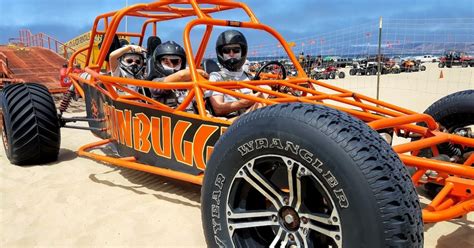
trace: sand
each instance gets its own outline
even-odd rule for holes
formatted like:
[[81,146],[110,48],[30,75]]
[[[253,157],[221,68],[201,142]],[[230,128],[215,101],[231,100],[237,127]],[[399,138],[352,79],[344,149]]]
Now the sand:
[[[77,156],[75,152],[81,145],[98,140],[87,131],[61,129],[62,141],[59,159],[56,163],[41,166],[21,167],[11,165],[5,156],[3,145],[0,152],[0,247],[110,247],[114,246],[127,247],[205,247],[200,214],[200,187],[141,172],[110,166]],[[440,70],[433,64],[429,64],[427,72],[407,73],[396,75],[383,75],[381,86],[381,99],[421,112],[434,101],[452,92],[468,89],[474,89],[474,68],[461,68],[443,69],[444,78],[439,79]],[[425,247],[474,247],[474,212],[459,219],[433,224],[425,224]],[[346,78],[326,81],[337,85],[375,97],[376,76],[349,76]]]

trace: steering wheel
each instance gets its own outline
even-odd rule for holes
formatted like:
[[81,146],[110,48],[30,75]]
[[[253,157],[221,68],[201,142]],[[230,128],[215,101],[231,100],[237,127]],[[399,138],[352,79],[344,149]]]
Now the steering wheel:
[[[277,61],[270,61],[259,69],[255,75],[253,80],[260,80],[261,78],[260,74],[261,75],[267,68],[271,66],[275,66],[279,67],[279,72],[276,76],[276,79],[281,80],[282,80],[286,79],[287,75],[287,73],[286,69],[283,64]],[[271,89],[278,92],[290,94],[296,96],[300,96],[305,95],[304,93],[298,90],[295,90],[289,87],[285,86],[277,85],[273,85]]]
[[287,75],[286,69],[283,64],[277,61],[270,61],[259,69],[255,75],[253,79],[254,80],[259,80],[261,79],[260,74],[266,70],[269,67],[273,65],[275,65],[279,67],[280,71],[281,72],[277,75],[281,75],[281,78],[277,78],[281,80],[286,79]]

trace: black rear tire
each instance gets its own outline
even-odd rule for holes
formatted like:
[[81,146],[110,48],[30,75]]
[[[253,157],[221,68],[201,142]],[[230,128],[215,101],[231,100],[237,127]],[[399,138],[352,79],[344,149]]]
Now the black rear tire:
[[287,240],[287,246],[312,247],[423,247],[423,225],[418,197],[406,168],[386,142],[363,122],[344,113],[324,106],[294,103],[276,105],[256,110],[239,118],[226,132],[216,145],[205,172],[201,198],[203,227],[208,247],[268,247],[272,244],[277,248]]
[[349,75],[351,75],[352,76],[357,74],[357,70],[353,68],[349,70]]
[[26,84],[13,84],[4,88],[1,98],[2,112],[2,138],[7,157],[12,164],[21,165],[41,164],[56,161],[58,156],[60,145],[60,127],[54,101],[47,88],[43,85],[32,83]]
[[370,70],[370,75],[377,75],[377,69],[373,68]]
[[[472,125],[474,125],[474,90],[465,90],[467,91],[462,91],[451,94],[440,99],[427,108],[424,113],[433,117],[435,121],[439,123],[447,132],[452,133],[455,129]],[[449,157],[455,156],[453,155],[462,156],[465,151],[462,147],[453,145],[448,143],[444,143],[437,146],[440,155],[446,155]],[[441,186],[433,183],[428,183],[424,185],[425,189],[429,196],[435,196],[440,189]],[[434,156],[431,149],[422,149],[417,156],[430,158]],[[415,173],[417,169],[410,166],[409,170],[411,174]],[[426,126],[423,122],[417,125]]]
[[[444,128],[451,133],[457,128],[474,125],[474,90],[465,90],[467,91],[462,91],[451,94],[440,99],[427,108],[424,113],[431,116]],[[453,148],[448,144],[440,144],[438,147],[440,153],[452,156]],[[420,156],[427,157],[432,157],[431,149],[427,149],[420,152]]]
[[345,73],[343,72],[339,72],[339,76],[338,74],[339,78],[343,79],[344,77],[345,79]]

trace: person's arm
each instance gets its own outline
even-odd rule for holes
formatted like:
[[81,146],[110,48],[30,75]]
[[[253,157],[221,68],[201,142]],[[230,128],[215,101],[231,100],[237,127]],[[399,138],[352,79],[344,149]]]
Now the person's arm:
[[214,95],[209,98],[209,99],[214,111],[216,115],[221,116],[223,116],[239,110],[245,108],[247,108],[253,105],[254,103],[253,101],[245,99],[241,99],[237,101],[231,102],[225,102],[224,100],[224,96],[222,95]]
[[122,55],[128,52],[133,52],[131,53],[138,52],[143,52],[147,51],[143,48],[139,46],[135,45],[128,45],[123,47],[122,47],[114,51],[110,54],[109,61],[110,69],[112,72],[115,71],[118,66],[119,61],[118,60]]
[[[192,80],[191,77],[191,73],[189,69],[184,69],[170,75],[164,78],[163,82],[187,82]],[[210,76],[204,71],[200,69],[197,70],[197,71],[202,77],[207,78]]]

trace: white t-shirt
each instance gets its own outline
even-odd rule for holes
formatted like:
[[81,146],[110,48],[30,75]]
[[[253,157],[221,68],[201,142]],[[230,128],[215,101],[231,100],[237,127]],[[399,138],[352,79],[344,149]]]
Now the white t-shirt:
[[[211,82],[232,81],[250,81],[250,80],[243,70],[235,72],[230,71],[224,68],[221,71],[217,72],[212,72],[209,77],[209,81]],[[239,100],[235,97],[230,95],[224,94],[220,92],[210,91],[211,92],[206,92],[205,96],[222,96],[224,97],[224,101],[225,103],[238,101]],[[233,91],[239,92],[245,94],[251,94],[253,90],[246,88],[242,88],[244,89],[236,89]]]

